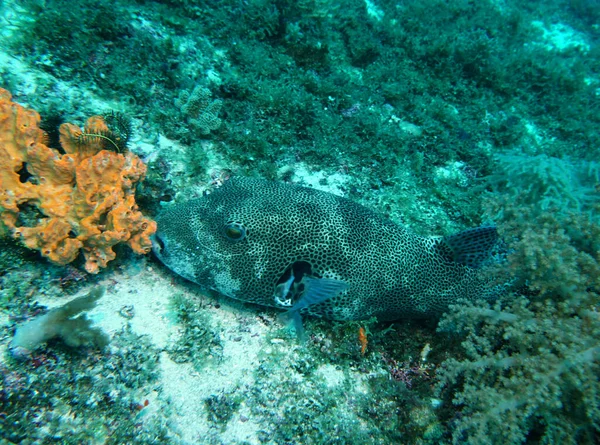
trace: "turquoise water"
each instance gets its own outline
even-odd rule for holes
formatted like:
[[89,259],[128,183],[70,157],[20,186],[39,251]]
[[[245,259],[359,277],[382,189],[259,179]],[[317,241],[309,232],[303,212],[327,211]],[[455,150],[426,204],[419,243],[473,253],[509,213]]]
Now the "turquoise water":
[[[495,302],[457,303],[440,319],[337,322],[305,317],[306,343],[299,343],[273,309],[236,302],[200,288],[172,274],[152,254],[138,255],[122,244],[115,247],[116,258],[97,274],[86,273],[83,254],[66,266],[53,264],[37,251],[24,247],[7,227],[8,163],[0,163],[0,309],[0,438],[2,443],[347,444],[442,444],[597,443],[599,421],[598,351],[600,270],[599,51],[600,3],[591,0],[540,2],[492,1],[351,1],[73,2],[39,1],[0,1],[0,87],[11,92],[13,101],[41,113],[44,142],[62,157],[58,126],[65,121],[83,127],[88,116],[113,115],[110,133],[87,132],[81,143],[100,143],[106,150],[121,151],[111,140],[126,139],[127,151],[148,166],[134,193],[139,211],[152,220],[163,208],[209,192],[233,176],[249,176],[313,187],[351,199],[424,236],[449,235],[479,225],[496,224],[502,240],[493,262],[480,272],[511,289]],[[32,228],[49,217],[38,201],[20,203],[18,224]],[[20,355],[11,344],[17,330],[33,320],[36,337]],[[79,312],[64,304],[99,288],[106,289],[96,306]],[[7,160],[15,127],[0,133],[0,158]],[[18,171],[21,184],[46,183],[24,166]],[[85,316],[88,321],[66,330],[64,321]],[[40,323],[58,313],[69,314],[59,322]],[[388,279],[402,281],[402,270]],[[74,345],[73,335],[88,339]],[[74,223],[72,237],[82,228]]]

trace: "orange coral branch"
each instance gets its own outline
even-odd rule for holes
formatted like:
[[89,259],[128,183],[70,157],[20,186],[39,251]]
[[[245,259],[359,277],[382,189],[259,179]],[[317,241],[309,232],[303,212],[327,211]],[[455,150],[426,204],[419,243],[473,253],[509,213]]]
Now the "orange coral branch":
[[[76,141],[83,131],[73,124],[63,124],[60,128],[60,141],[65,154],[45,145],[45,134],[39,127],[40,115],[13,102],[7,90],[0,89],[0,221],[10,234],[31,249],[39,250],[43,256],[57,264],[63,265],[72,262],[82,251],[86,261],[84,266],[89,273],[96,273],[116,256],[112,247],[119,243],[127,243],[136,253],[143,254],[149,252],[151,246],[150,237],[156,230],[156,223],[140,214],[134,198],[135,185],[145,177],[146,165],[133,153],[122,154],[102,149],[104,143],[98,138],[89,138],[84,145]],[[101,116],[93,116],[86,124],[86,132],[100,132],[108,130]]]
[[358,335],[359,342],[361,346],[361,355],[364,355],[366,351],[368,345],[368,341],[366,332],[364,328],[360,326],[359,330]]

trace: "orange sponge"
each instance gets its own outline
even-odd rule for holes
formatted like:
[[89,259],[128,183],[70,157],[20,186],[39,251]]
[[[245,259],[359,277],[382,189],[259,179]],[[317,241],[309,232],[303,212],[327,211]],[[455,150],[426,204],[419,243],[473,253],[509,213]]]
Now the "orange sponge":
[[60,142],[65,154],[45,145],[46,135],[39,127],[40,115],[13,102],[7,90],[0,89],[0,222],[8,233],[28,247],[39,251],[52,262],[63,265],[72,261],[82,252],[86,260],[85,267],[88,272],[95,273],[116,257],[112,247],[119,243],[126,243],[136,252],[142,254],[149,252],[151,246],[150,237],[156,230],[156,223],[140,214],[134,199],[135,185],[145,177],[146,167],[136,155],[129,152],[125,154],[104,150],[107,141],[97,135],[106,134],[109,130],[100,115],[89,118],[84,131],[92,137],[82,137],[83,131],[73,124],[63,124],[60,128]]

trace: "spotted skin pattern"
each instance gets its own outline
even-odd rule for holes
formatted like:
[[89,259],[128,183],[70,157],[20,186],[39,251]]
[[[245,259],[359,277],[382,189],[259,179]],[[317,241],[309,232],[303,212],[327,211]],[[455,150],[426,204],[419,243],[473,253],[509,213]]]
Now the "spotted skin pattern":
[[[491,298],[492,293],[479,269],[468,265],[455,254],[460,247],[461,235],[446,238],[420,236],[347,199],[323,191],[287,184],[247,178],[233,178],[207,196],[174,206],[159,215],[154,251],[159,259],[173,271],[193,282],[233,298],[262,305],[285,308],[281,301],[282,293],[287,293],[291,305],[302,296],[302,276],[342,280],[349,286],[337,295],[304,309],[302,313],[337,320],[359,320],[375,316],[382,320],[405,318],[424,318],[438,315],[459,299]],[[481,245],[484,251],[496,241],[495,228],[468,231],[469,247]]]

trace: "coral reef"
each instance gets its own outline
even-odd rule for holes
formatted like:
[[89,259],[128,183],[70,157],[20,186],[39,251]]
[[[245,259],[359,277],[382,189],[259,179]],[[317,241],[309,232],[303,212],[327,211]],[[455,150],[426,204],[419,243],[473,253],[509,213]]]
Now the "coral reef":
[[191,127],[198,131],[202,135],[208,135],[210,132],[219,128],[221,124],[221,120],[218,116],[220,110],[222,106],[222,100],[212,100],[212,95],[210,90],[201,86],[196,86],[191,94],[187,91],[182,91],[177,99],[175,99],[175,104],[182,112],[186,117],[187,121]]
[[110,352],[88,351],[84,353],[73,349],[58,348],[36,355],[32,361],[12,361],[0,364],[0,406],[4,414],[0,419],[0,444],[31,443],[74,443],[99,444],[138,443],[142,444],[159,443],[167,444],[176,443],[168,437],[169,431],[162,419],[170,414],[168,405],[160,400],[151,399],[151,404],[161,411],[161,416],[152,418],[146,414],[147,397],[159,378],[159,351],[149,342],[148,338],[134,334],[131,329],[125,328],[112,338]]
[[123,154],[103,149],[115,144],[107,135],[110,131],[100,116],[89,118],[83,131],[73,124],[62,124],[60,128],[60,141],[64,154],[45,144],[45,134],[39,127],[40,115],[13,102],[7,90],[0,89],[0,187],[0,218],[5,230],[28,247],[40,251],[42,255],[57,264],[64,265],[73,261],[82,250],[85,258],[85,269],[91,273],[96,273],[116,256],[112,246],[126,242],[136,253],[143,254],[149,252],[151,245],[149,237],[156,231],[156,224],[138,211],[134,196],[135,186],[145,175],[146,167],[136,155],[129,152]]

